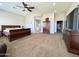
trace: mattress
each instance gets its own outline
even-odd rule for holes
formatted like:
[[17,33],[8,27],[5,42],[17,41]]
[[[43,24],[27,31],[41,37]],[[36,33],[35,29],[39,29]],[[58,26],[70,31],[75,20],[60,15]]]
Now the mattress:
[[10,34],[10,30],[14,30],[21,29],[23,28],[5,28],[7,29],[3,30],[3,34],[7,36]]

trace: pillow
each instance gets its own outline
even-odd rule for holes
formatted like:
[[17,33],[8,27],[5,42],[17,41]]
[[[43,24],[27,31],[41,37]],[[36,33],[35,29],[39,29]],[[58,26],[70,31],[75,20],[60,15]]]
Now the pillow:
[[15,28],[13,28],[7,28],[4,30],[11,30]]
[[23,29],[21,28],[13,28],[16,29]]

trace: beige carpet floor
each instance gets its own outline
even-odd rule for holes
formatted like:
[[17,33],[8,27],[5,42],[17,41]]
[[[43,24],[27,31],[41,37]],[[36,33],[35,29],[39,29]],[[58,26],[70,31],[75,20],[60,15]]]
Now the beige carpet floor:
[[6,43],[8,47],[7,51],[7,55],[9,56],[16,57],[78,57],[79,55],[73,54],[68,52],[65,44],[63,39],[62,38],[62,34],[61,34],[55,33],[57,34],[32,34],[29,36],[24,37],[20,39],[16,40],[12,42],[9,42],[7,38],[5,37],[1,37],[0,40],[1,43]]

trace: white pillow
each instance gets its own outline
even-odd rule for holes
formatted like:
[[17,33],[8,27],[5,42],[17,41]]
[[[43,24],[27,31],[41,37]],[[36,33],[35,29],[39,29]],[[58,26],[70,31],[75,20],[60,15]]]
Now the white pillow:
[[15,28],[13,28],[7,28],[4,30],[11,30]]
[[17,29],[23,29],[21,28],[14,28]]

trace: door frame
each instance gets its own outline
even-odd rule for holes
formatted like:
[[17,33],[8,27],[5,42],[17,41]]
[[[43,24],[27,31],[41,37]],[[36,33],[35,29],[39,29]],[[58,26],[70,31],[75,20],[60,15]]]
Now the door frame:
[[[34,23],[35,33],[40,33],[41,31],[41,20],[34,20]],[[36,29],[36,21],[40,21],[40,30],[38,32]]]
[[63,32],[63,20],[58,20],[57,19],[56,24],[55,28],[56,27],[55,29],[57,33],[57,22],[60,21],[62,22],[62,28],[61,32]]

